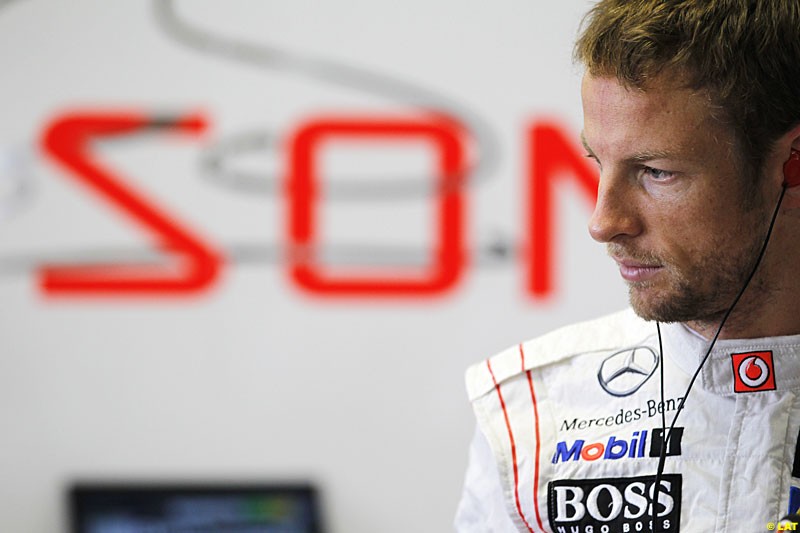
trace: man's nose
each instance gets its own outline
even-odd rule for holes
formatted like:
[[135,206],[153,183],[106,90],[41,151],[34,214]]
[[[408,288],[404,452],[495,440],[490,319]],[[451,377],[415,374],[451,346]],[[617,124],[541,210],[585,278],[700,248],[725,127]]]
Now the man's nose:
[[642,222],[639,216],[635,200],[634,184],[627,183],[625,176],[608,174],[604,176],[602,172],[598,188],[598,199],[588,227],[591,237],[598,242],[605,243],[611,242],[624,236],[635,236],[642,232]]

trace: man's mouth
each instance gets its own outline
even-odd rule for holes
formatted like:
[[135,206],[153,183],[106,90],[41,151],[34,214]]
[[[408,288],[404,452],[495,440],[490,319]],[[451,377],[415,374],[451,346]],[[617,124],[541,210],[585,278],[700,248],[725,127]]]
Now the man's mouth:
[[613,259],[617,262],[621,276],[625,281],[632,282],[641,282],[651,280],[663,267],[658,264],[649,264],[634,260],[615,257]]

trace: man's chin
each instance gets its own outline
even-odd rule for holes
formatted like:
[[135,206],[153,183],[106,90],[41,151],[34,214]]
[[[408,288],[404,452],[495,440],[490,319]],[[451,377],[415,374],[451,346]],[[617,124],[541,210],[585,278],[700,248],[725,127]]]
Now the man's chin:
[[636,314],[643,319],[649,321],[657,321],[662,323],[711,322],[717,321],[724,315],[724,311],[707,312],[701,301],[686,294],[667,294],[659,293],[653,290],[645,291],[631,287],[629,294],[629,303]]
[[629,290],[629,303],[636,314],[643,319],[649,321],[656,321],[664,323],[691,321],[696,313],[696,306],[690,306],[674,295],[659,294],[652,286],[630,285]]
[[636,314],[641,318],[647,321],[670,322],[674,322],[674,320],[665,320],[665,315],[659,311],[655,310],[648,306],[641,305],[632,301],[630,303],[631,307]]

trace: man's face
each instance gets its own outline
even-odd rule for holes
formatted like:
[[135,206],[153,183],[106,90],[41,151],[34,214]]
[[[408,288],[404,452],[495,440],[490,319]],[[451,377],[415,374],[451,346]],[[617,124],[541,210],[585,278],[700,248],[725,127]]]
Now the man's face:
[[[624,88],[615,78],[587,76],[583,80],[584,142],[589,153],[599,164],[601,173],[597,204],[589,225],[590,234],[596,241],[607,243],[609,253],[619,266],[620,273],[629,286],[631,305],[640,316],[649,320],[709,323],[720,319],[744,284],[758,253],[771,211],[765,204],[760,186],[751,187],[752,177],[741,174],[732,132],[713,117],[706,97],[657,78],[647,91]],[[765,291],[757,279],[747,292],[749,304],[755,306]]]

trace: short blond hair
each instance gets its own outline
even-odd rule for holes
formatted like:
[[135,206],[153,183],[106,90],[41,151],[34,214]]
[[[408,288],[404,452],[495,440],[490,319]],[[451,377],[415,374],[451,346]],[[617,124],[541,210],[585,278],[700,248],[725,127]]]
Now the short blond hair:
[[721,119],[730,124],[742,152],[742,162],[754,171],[760,169],[775,140],[800,122],[800,0],[601,0],[586,16],[581,34],[575,46],[575,59],[584,65],[592,76],[613,76],[626,86],[644,89],[662,73],[673,79],[681,79],[692,89],[705,91],[713,104],[722,111]]

